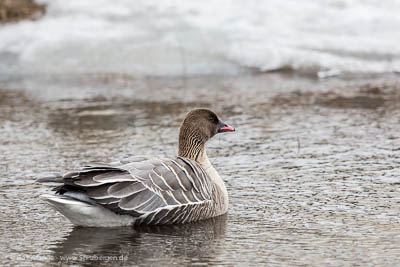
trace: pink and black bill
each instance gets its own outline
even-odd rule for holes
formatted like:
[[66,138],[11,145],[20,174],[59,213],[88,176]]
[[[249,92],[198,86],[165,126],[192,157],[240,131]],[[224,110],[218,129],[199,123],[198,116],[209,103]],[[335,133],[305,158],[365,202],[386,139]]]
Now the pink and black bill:
[[231,126],[225,123],[220,120],[219,119],[218,126],[218,133],[227,132],[232,132],[236,130]]

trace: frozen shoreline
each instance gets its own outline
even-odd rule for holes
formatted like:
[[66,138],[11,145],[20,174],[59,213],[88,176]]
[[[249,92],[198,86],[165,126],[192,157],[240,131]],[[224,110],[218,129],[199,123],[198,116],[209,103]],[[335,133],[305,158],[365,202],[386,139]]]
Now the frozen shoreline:
[[0,73],[6,74],[121,73],[138,76],[167,76],[225,74],[242,74],[244,69],[265,72],[286,69],[326,77],[350,73],[383,73],[400,71],[399,35],[394,33],[400,32],[400,6],[397,0],[385,0],[385,5],[372,1],[349,0],[344,2],[307,0],[299,2],[291,1],[246,2],[234,0],[222,0],[201,2],[191,1],[183,2],[174,0],[166,2],[152,0],[136,1],[134,5],[128,1],[109,2],[85,1],[41,0],[47,7],[45,16],[38,20],[0,26]]

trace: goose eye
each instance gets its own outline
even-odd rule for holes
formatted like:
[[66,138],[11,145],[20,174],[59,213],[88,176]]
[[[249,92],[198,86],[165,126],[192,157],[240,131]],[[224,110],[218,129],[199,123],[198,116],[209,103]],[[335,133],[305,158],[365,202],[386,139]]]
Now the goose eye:
[[207,119],[210,119],[208,120],[214,123],[217,123],[218,121],[219,120],[215,117],[211,116]]

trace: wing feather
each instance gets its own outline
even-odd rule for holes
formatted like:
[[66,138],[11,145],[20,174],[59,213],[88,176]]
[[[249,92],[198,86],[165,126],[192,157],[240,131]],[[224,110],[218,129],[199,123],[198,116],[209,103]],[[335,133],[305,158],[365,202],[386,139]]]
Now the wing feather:
[[211,200],[211,188],[209,179],[203,168],[195,161],[180,157],[173,159],[150,159],[146,157],[135,157],[130,161],[121,161],[108,164],[94,163],[87,165],[80,170],[70,172],[63,176],[64,185],[58,188],[57,192],[61,194],[73,191],[83,192],[96,203],[119,214],[126,214],[137,217],[137,223],[146,223],[161,224],[180,223],[192,220],[207,212],[206,206]]
[[88,197],[98,200],[101,199],[105,199],[110,197],[110,195],[108,191],[110,186],[109,184],[105,184],[101,185],[94,187],[87,188],[87,193]]
[[185,204],[189,202],[189,201],[185,195],[184,196],[183,190],[176,190],[171,192],[171,193],[174,197],[174,199],[176,199],[179,204]]
[[187,175],[182,169],[177,166],[171,161],[172,164],[169,164],[169,168],[174,174],[180,185],[183,190],[188,191],[192,189],[193,185],[193,184]]
[[112,172],[107,172],[94,176],[93,179],[95,182],[102,183],[111,183],[120,182],[131,181],[135,181],[135,179],[127,173],[126,172],[116,171],[110,171]]
[[147,212],[153,211],[156,209],[160,207],[162,207],[166,205],[164,201],[158,196],[157,195],[153,195],[153,197],[148,201],[144,203],[136,209],[140,211]]
[[145,190],[128,196],[121,199],[119,203],[119,207],[124,210],[134,210],[136,209],[151,199],[151,198],[154,194],[155,193],[149,190]]
[[194,203],[199,201],[200,200],[196,199],[192,190],[188,190],[186,191],[182,191],[182,193],[185,197],[186,200],[187,198],[187,202],[190,203]]
[[116,183],[108,187],[108,193],[109,195],[117,198],[121,198],[138,193],[142,191],[146,190],[146,187],[141,183],[136,181],[134,182],[126,182]]
[[199,191],[199,182],[195,180],[192,176],[193,172],[193,169],[184,161],[183,161],[179,158],[175,159],[177,160],[172,160],[172,163],[177,167],[181,169],[185,174],[185,175],[192,185],[196,191]]

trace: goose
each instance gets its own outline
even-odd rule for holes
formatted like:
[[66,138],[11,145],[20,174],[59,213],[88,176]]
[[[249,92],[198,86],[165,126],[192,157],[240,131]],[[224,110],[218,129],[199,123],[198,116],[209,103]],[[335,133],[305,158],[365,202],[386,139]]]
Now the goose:
[[205,148],[206,142],[218,133],[236,131],[233,127],[221,121],[213,111],[206,109],[194,109],[187,114],[180,127],[178,156],[171,158],[156,158],[144,156],[136,156],[120,161],[107,164],[89,164],[78,170],[71,171],[62,176],[49,179],[39,179],[38,182],[55,182],[60,184],[54,188],[55,194],[44,194],[40,196],[75,225],[90,227],[112,227],[144,224],[151,225],[174,224],[182,224],[202,220],[221,215],[227,212],[229,203],[227,190],[223,181],[209,160]]

